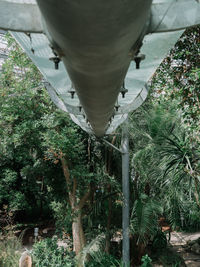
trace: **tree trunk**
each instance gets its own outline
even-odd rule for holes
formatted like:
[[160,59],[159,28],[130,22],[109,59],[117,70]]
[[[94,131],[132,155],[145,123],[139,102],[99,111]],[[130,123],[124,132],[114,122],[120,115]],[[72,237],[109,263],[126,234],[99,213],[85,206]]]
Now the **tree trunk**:
[[92,188],[91,189],[91,185],[89,189],[78,202],[77,194],[76,189],[77,191],[77,179],[73,177],[71,179],[70,174],[68,166],[66,159],[62,158],[61,157],[62,168],[63,166],[63,171],[66,181],[69,199],[70,205],[71,206],[73,219],[72,224],[72,228],[73,246],[73,250],[77,256],[80,253],[86,244],[85,234],[84,234],[82,222],[82,211],[84,206],[89,198],[90,197]]
[[86,241],[84,233],[82,224],[82,220],[81,211],[76,209],[76,216],[75,214],[74,219],[72,224],[72,228],[73,244],[73,249],[76,255],[78,255],[84,247],[86,243]]
[[200,209],[199,193],[199,182],[197,178],[198,177],[194,177],[195,190],[194,194],[196,201],[197,204]]

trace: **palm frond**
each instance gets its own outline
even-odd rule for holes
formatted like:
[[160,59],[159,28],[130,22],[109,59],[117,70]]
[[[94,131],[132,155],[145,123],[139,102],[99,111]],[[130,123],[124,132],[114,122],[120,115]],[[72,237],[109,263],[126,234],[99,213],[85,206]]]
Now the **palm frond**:
[[98,252],[101,253],[103,244],[105,240],[105,234],[103,233],[94,238],[88,245],[86,245],[83,249],[76,257],[77,266],[85,267],[85,265],[87,261],[87,256]]
[[137,240],[138,243],[142,243],[146,244],[146,241],[147,243],[149,237],[154,235],[157,230],[157,219],[159,214],[162,214],[163,211],[161,205],[157,202],[156,201],[149,198],[145,195],[140,195],[140,199],[136,200],[132,211],[131,220],[131,231],[134,235],[138,237]]

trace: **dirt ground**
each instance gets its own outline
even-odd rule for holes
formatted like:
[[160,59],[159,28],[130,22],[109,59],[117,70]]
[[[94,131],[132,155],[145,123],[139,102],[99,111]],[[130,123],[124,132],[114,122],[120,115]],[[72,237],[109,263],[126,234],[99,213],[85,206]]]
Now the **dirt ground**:
[[186,245],[187,241],[191,241],[200,238],[200,232],[193,233],[175,232],[175,231],[171,233],[171,238],[170,243],[173,247],[174,250],[179,253],[184,260],[187,267],[200,267],[200,255],[189,252],[186,251],[183,246]]

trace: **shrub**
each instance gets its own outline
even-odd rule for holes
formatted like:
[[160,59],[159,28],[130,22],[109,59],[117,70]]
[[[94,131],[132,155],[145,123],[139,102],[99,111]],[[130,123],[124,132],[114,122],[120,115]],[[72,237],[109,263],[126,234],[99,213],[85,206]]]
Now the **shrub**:
[[151,261],[152,262],[151,258],[146,254],[146,255],[142,257],[141,261],[143,262],[141,266],[142,267],[152,267]]
[[166,248],[167,246],[167,239],[165,233],[164,234],[161,230],[159,231],[158,231],[153,240],[152,248],[155,250],[161,250]]
[[19,262],[20,255],[19,251],[21,247],[20,241],[11,233],[10,233],[6,235],[6,238],[2,239],[0,242],[0,266],[5,267],[14,267],[18,266]]
[[46,239],[41,241],[37,243],[33,246],[33,251],[32,253],[33,257],[33,261],[35,265],[35,267],[72,267],[74,266],[73,255],[68,250],[63,248],[64,247],[58,247],[57,243],[57,239],[52,239],[48,238]]
[[103,267],[107,266],[112,267],[119,267],[120,265],[119,261],[114,258],[114,256],[113,256],[105,253],[98,251],[100,252],[97,252],[92,255],[92,259],[86,264],[86,267]]

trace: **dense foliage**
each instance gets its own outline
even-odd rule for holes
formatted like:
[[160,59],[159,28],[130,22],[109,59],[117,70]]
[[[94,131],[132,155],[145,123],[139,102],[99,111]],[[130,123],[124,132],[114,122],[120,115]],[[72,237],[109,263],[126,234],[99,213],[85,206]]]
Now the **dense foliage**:
[[[74,251],[78,262],[89,260],[88,266],[120,266],[120,246],[113,238],[114,234],[121,231],[121,215],[122,197],[120,184],[121,174],[121,166],[120,155],[74,125],[66,114],[56,109],[51,102],[44,87],[42,78],[39,72],[9,35],[8,44],[10,48],[9,56],[4,65],[0,78],[0,210],[2,215],[7,211],[12,214],[15,223],[38,220],[52,220],[56,223],[57,234],[63,237],[66,233],[72,237]],[[130,115],[129,131],[130,135],[131,177],[131,252],[133,264],[142,264],[141,259],[146,253],[147,246],[151,244],[153,251],[167,246],[167,237],[162,233],[159,218],[165,218],[166,222],[175,230],[200,230],[200,164],[199,135],[200,67],[199,53],[200,49],[200,29],[197,27],[186,31],[163,62],[153,78],[151,91],[148,99],[144,105]],[[73,266],[74,261],[68,251],[58,248],[56,241],[51,239],[41,241],[34,246],[34,254],[36,266],[56,266]],[[91,253],[91,245],[102,232],[106,233],[103,239],[104,243],[95,253]],[[109,139],[112,144],[120,146],[120,128],[116,134]],[[147,255],[143,257],[143,266],[151,266],[151,260]],[[1,227],[7,225],[6,216],[2,216]],[[51,255],[51,263],[45,255]]]
[[45,266],[48,267],[72,267],[74,266],[73,253],[70,254],[70,252],[62,247],[58,247],[56,239],[48,239],[48,238],[44,240],[35,244],[33,248],[33,258],[34,266],[37,267]]
[[134,193],[133,195],[135,199],[142,191],[152,198],[158,201],[162,206],[164,210],[164,214],[174,228],[183,229],[199,229],[200,225],[199,217],[200,207],[199,203],[200,183],[199,179],[200,175],[199,146],[199,105],[200,91],[199,85],[200,63],[199,58],[200,44],[199,27],[188,29],[179,40],[174,48],[167,56],[154,76],[152,82],[151,94],[145,104],[133,114],[130,133],[132,137],[134,148],[133,165],[134,163]]
[[[3,66],[0,82],[0,103],[1,107],[0,116],[0,163],[1,169],[0,178],[0,211],[5,205],[13,215],[15,222],[31,222],[55,218],[57,227],[61,235],[67,232],[74,236],[78,235],[80,239],[73,246],[77,254],[86,242],[84,231],[88,231],[88,238],[93,238],[97,232],[107,228],[107,219],[109,212],[102,210],[108,207],[108,202],[116,197],[119,191],[118,183],[111,174],[110,168],[111,164],[109,159],[111,152],[103,149],[101,144],[87,136],[82,130],[72,123],[67,114],[54,108],[44,88],[41,76],[33,64],[27,58],[24,53],[12,39],[9,35],[8,42],[10,49],[9,57]],[[109,167],[104,166],[102,159],[106,155]],[[100,213],[106,215],[99,220]],[[91,227],[94,227],[94,232],[91,232]]]

